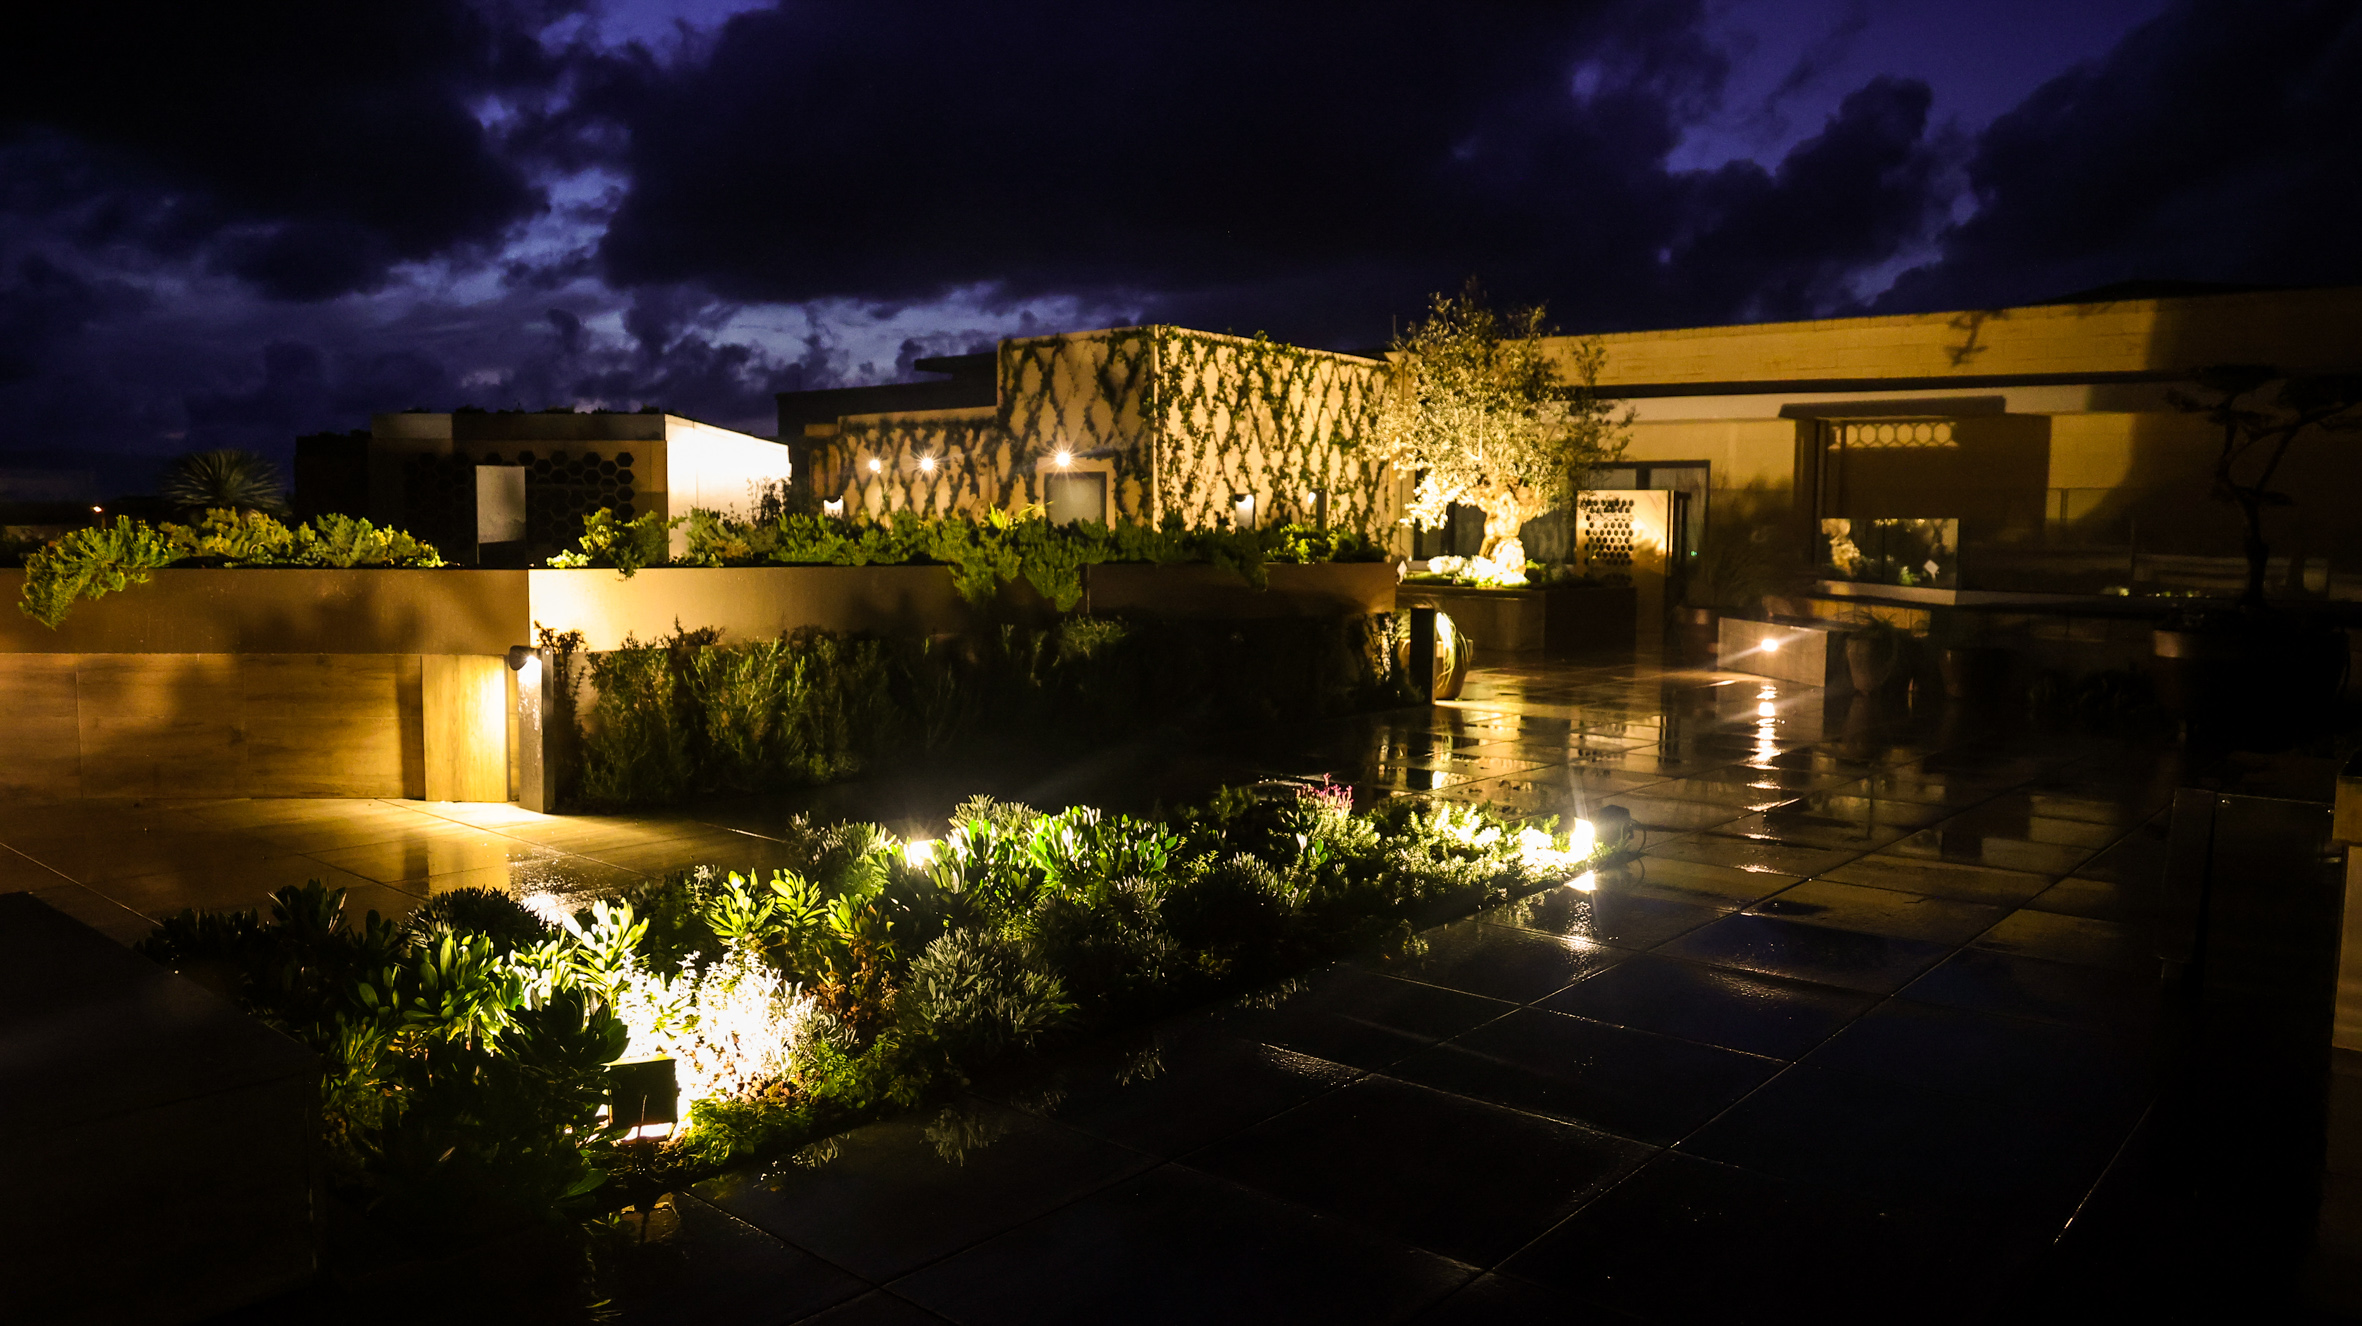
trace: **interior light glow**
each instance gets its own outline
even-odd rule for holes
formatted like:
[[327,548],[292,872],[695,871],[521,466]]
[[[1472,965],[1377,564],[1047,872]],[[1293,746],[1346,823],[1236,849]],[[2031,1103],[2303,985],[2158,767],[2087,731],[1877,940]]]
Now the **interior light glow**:
[[933,863],[938,843],[936,839],[914,839],[905,843],[903,853],[906,864],[914,868],[925,868]]

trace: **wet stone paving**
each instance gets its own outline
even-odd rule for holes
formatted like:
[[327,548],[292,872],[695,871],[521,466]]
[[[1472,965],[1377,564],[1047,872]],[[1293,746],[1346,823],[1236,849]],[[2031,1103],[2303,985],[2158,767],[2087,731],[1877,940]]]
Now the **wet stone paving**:
[[1559,887],[1429,931],[1403,954],[1359,958],[985,1083],[952,1105],[864,1127],[768,1170],[726,1176],[674,1197],[675,1232],[641,1260],[619,1303],[626,1320],[897,1323],[1308,1321],[1973,1320],[2007,1302],[2084,1205],[2156,1094],[2167,1029],[2156,938],[2173,754],[1737,676],[1628,665],[1480,671],[1457,703],[1269,735],[1237,751],[1238,772],[1338,775],[1377,795],[1488,802],[1534,816],[1630,811],[1639,851],[1580,891]]

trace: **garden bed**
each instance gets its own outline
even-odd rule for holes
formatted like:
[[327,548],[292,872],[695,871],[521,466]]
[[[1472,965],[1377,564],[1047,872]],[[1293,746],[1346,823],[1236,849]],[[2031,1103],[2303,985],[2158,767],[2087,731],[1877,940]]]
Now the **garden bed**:
[[[1150,1018],[1410,933],[1411,928],[1572,878],[1592,856],[1586,831],[1571,839],[1504,824],[1477,810],[1392,801],[1356,814],[1343,788],[1321,785],[1219,794],[1207,808],[1144,820],[969,802],[940,842],[902,842],[876,825],[802,826],[791,840],[793,866],[760,880],[703,869],[594,906],[465,890],[438,896],[404,926],[339,924],[342,896],[315,887],[278,894],[271,916],[183,914],[143,946],[151,956],[213,987],[323,1055],[322,1123],[333,1206],[349,1217],[332,1249],[332,1270],[404,1264],[453,1275],[522,1273],[479,1253],[600,1227],[598,1216],[729,1166],[780,1154],[867,1119],[950,1093],[984,1064]],[[625,1117],[604,1116],[612,1064],[667,1060],[684,1112],[660,1091],[624,1095]],[[625,1130],[663,1134],[676,1113],[687,1126],[663,1142],[631,1142]]]
[[[733,648],[763,649],[801,631],[876,639],[886,652],[936,654],[922,669],[977,668],[1023,639],[1039,643],[1062,618],[1026,580],[1003,581],[983,604],[963,597],[949,566],[826,566],[545,570],[245,567],[149,569],[148,582],[77,604],[55,629],[15,612],[0,615],[0,707],[17,720],[0,729],[0,792],[47,797],[358,796],[501,801],[514,795],[520,751],[508,650],[537,641],[537,627],[582,634],[575,648],[598,653],[671,638],[686,624]],[[1138,730],[1133,711],[1174,720],[1199,701],[1240,700],[1214,717],[1233,724],[1340,710],[1320,692],[1384,685],[1344,657],[1361,651],[1334,623],[1391,609],[1393,570],[1383,564],[1271,564],[1266,589],[1217,566],[1104,564],[1079,568],[1090,601],[1170,624],[1145,628],[1171,660],[1199,660],[1199,673],[1160,664],[1161,687],[1123,680],[1132,708],[1085,705],[1121,731]],[[21,594],[24,571],[0,571],[0,593]],[[1079,710],[1068,704],[1047,713],[1054,726],[1074,726]],[[1241,647],[1250,640],[1268,654],[1261,664]]]

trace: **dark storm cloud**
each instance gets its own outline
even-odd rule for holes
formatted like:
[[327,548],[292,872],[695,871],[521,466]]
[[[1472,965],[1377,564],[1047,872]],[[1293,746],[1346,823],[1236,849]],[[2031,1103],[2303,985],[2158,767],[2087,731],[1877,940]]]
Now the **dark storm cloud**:
[[2139,28],[2103,61],[2060,76],[1992,124],[1980,138],[1966,173],[1979,210],[1944,237],[1941,262],[1905,274],[1879,303],[1894,310],[1995,306],[2143,278],[2296,285],[2362,282],[2362,8],[2347,0],[2260,4],[2192,1]]
[[1646,271],[1677,225],[1683,197],[1657,166],[1679,137],[1682,112],[1714,98],[1724,70],[1691,5],[1303,4],[937,6],[890,3],[828,9],[800,5],[731,20],[703,65],[649,78],[630,93],[632,189],[604,244],[611,277],[624,283],[700,280],[735,298],[785,300],[834,295],[918,300],[951,286],[998,281],[1012,296],[1047,290],[1139,290],[1161,297],[1160,311],[1366,329],[1478,268],[1511,294],[1578,266],[1603,272],[1621,304],[1658,285]]
[[[785,2],[661,50],[608,46],[560,0],[324,5],[281,0],[262,6],[50,4],[10,30],[10,79],[0,85],[0,446],[165,452],[209,444],[265,446],[407,406],[659,403],[731,426],[762,428],[769,391],[911,375],[918,357],[965,352],[998,337],[1142,318],[1360,347],[1473,274],[1503,301],[1545,300],[1562,327],[1594,330],[1857,313],[1885,275],[1918,262],[1876,308],[1990,306],[2138,276],[2289,284],[2361,279],[2362,22],[2350,0],[2190,0],[1972,137],[1945,119],[1985,83],[1837,77],[1918,32],[1907,6],[1823,7],[1824,35],[1736,108],[1723,105],[1739,36],[1701,0],[1415,3]],[[1802,105],[1836,108],[1782,157],[1689,171],[1721,118],[1803,115]]]
[[[79,150],[67,167],[44,175],[46,212],[75,240],[90,247],[124,244],[167,256],[202,251],[212,264],[284,299],[318,299],[377,286],[393,265],[495,240],[511,223],[540,211],[544,200],[512,153],[479,123],[475,107],[486,98],[530,98],[552,86],[562,72],[516,24],[519,12],[494,13],[451,0],[355,5],[278,0],[237,5],[64,3],[38,6],[9,33],[19,53],[0,87],[0,143],[57,154],[64,145]],[[515,117],[522,136],[547,118],[527,104]]]

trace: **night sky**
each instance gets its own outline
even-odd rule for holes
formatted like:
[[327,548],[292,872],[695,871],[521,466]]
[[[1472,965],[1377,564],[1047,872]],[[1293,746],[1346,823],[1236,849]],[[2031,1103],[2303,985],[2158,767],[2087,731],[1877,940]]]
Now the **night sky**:
[[2362,7],[2351,0],[1741,0],[1544,3],[746,3],[741,0],[235,5],[57,3],[14,31],[0,107],[0,468],[61,456],[144,484],[159,456],[224,444],[286,455],[297,433],[364,426],[373,410],[650,404],[769,435],[772,391],[908,377],[912,357],[980,348],[1002,336],[1158,320],[1347,349],[1379,344],[1434,291],[1476,276],[1503,302],[1542,301],[1569,332],[2006,304],[2137,278],[2283,285],[2362,282]]

